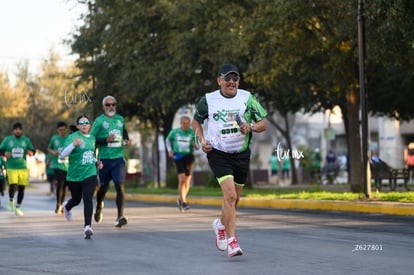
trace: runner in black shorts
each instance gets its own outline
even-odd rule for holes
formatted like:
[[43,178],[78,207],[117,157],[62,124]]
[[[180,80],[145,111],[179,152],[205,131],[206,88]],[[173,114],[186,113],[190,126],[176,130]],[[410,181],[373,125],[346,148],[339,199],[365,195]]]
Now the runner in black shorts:
[[176,167],[177,173],[179,174],[184,173],[186,177],[187,176],[190,176],[194,167],[195,161],[195,159],[193,155],[184,155],[182,158],[174,160]]
[[[243,254],[235,234],[236,228],[236,207],[246,180],[250,161],[250,147],[253,132],[263,132],[266,128],[265,118],[267,113],[254,96],[246,90],[238,89],[240,77],[237,67],[231,64],[225,64],[220,68],[217,81],[220,88],[203,96],[197,105],[192,125],[198,140],[201,144],[203,152],[207,153],[209,164],[220,185],[223,195],[221,217],[213,221],[213,229],[216,235],[216,247],[222,251],[227,250],[229,257],[237,256]],[[208,121],[208,131],[205,137],[201,124],[206,120]]]
[[225,177],[229,175],[233,175],[234,183],[243,186],[247,179],[249,169],[250,157],[250,149],[240,153],[227,153],[217,150],[213,148],[211,152],[207,154],[208,161],[211,169],[216,177],[219,178]]
[[[189,210],[190,208],[186,198],[189,190],[190,184],[193,168],[194,168],[195,160],[194,156],[192,154],[188,155],[184,155],[182,158],[174,160],[176,167],[177,173],[178,175],[183,174],[185,178],[190,178],[188,182],[188,188],[186,185],[185,188],[186,188],[185,193],[185,197],[182,199],[179,198],[177,202],[180,210]],[[184,187],[182,185],[181,189]],[[178,188],[179,190],[180,192],[180,188]]]
[[184,115],[180,120],[180,127],[171,130],[166,139],[166,145],[169,157],[174,159],[178,176],[178,196],[177,203],[180,211],[189,210],[190,207],[187,201],[187,196],[189,192],[193,168],[195,161],[193,154],[194,149],[198,149],[198,146],[195,142],[195,135],[193,129],[190,128],[190,118]]

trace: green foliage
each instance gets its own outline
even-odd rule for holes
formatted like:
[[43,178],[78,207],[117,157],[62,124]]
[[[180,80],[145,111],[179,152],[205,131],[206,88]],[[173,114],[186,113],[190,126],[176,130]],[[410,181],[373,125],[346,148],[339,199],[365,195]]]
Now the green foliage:
[[[306,188],[301,187],[295,188],[290,187],[286,188],[252,188],[243,190],[242,197],[274,199],[300,199],[313,200],[337,200],[346,201],[365,200],[363,194],[338,191],[331,191],[325,190],[321,187],[310,186]],[[379,192],[371,194],[371,198],[368,200],[377,201],[405,202],[414,203],[414,192]],[[205,187],[196,186],[190,188],[190,196],[209,196],[218,197],[222,196],[221,188]],[[130,193],[151,194],[176,194],[176,188],[145,188],[143,189],[131,189],[126,191]]]
[[209,172],[205,174],[206,179],[205,179],[207,183],[206,187],[211,188],[218,188],[216,187],[220,185],[219,184],[217,180],[214,176],[212,172]]
[[167,171],[166,181],[166,185],[169,189],[170,188],[177,190],[178,186],[178,179],[177,172],[175,167],[170,167]]
[[140,179],[137,177],[133,177],[129,179],[126,179],[125,182],[125,188],[127,189],[138,188],[139,186]]
[[414,2],[409,0],[387,1],[381,1],[370,1],[366,9],[367,35],[367,52],[368,56],[367,69],[367,78],[368,106],[371,112],[375,114],[381,114],[403,120],[408,120],[413,118],[412,103],[414,99],[414,93],[412,93],[412,88],[414,84],[414,70],[412,64],[414,54],[413,31],[414,19],[412,15],[414,12]]
[[2,99],[2,103],[0,106],[0,117],[2,118],[0,122],[0,136],[11,135],[11,126],[16,122],[21,122],[23,125],[24,134],[30,138],[34,146],[40,150],[45,151],[48,145],[51,136],[56,133],[56,126],[58,121],[66,121],[68,125],[74,123],[77,116],[82,113],[90,113],[90,107],[87,95],[83,93],[82,86],[75,87],[72,77],[78,72],[73,66],[59,67],[60,57],[51,50],[48,57],[41,63],[39,75],[32,75],[29,71],[27,63],[23,63],[19,66],[16,81],[13,85],[5,79],[0,78],[0,95]]
[[303,158],[299,159],[300,166],[304,168],[309,172],[313,171],[312,170],[314,161],[312,157],[313,153],[314,153],[312,149],[308,147],[303,146],[299,146],[298,149],[298,150],[303,152]]

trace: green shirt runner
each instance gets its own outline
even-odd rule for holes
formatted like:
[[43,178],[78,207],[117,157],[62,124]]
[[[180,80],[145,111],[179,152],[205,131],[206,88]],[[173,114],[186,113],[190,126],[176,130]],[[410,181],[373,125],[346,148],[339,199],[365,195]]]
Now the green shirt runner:
[[52,148],[51,149],[59,152],[59,156],[51,155],[50,154],[51,159],[51,163],[50,168],[55,169],[63,170],[64,171],[68,171],[68,157],[60,157],[60,154],[64,147],[67,136],[63,137],[58,134],[54,134],[56,135],[53,135],[49,143],[48,148]]
[[0,151],[10,152],[11,156],[7,159],[6,164],[6,169],[27,169],[27,164],[26,159],[27,151],[30,150],[34,153],[35,149],[30,140],[27,136],[23,135],[18,138],[17,139],[14,135],[10,135],[5,137],[0,145]]
[[83,144],[75,147],[69,156],[69,163],[70,163],[67,176],[67,180],[77,182],[83,181],[83,180],[92,176],[97,176],[97,171],[95,153],[95,137],[91,135],[84,135],[78,131],[68,136],[68,137],[65,143],[65,148],[71,144],[77,138],[83,139]]
[[171,130],[167,137],[167,141],[168,139],[172,144],[172,150],[174,153],[174,158],[177,159],[181,158],[182,156],[192,154],[194,150],[193,146],[193,142],[195,139],[195,134],[192,128],[189,128],[188,131],[183,131],[181,127]]
[[271,155],[269,159],[270,166],[271,170],[278,171],[279,169],[279,161],[276,155]]
[[115,141],[104,144],[98,144],[98,159],[115,159],[124,157],[124,150],[123,135],[125,128],[124,118],[117,114],[112,118],[102,114],[98,116],[94,122],[90,132],[91,135],[95,136],[96,139],[105,138],[112,134],[115,135]]

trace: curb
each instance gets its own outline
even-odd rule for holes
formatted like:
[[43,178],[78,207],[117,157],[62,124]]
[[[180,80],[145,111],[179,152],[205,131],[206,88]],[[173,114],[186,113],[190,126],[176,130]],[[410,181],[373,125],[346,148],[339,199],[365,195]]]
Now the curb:
[[[404,203],[377,201],[359,201],[361,200],[353,201],[317,200],[282,199],[250,198],[242,197],[237,207],[269,208],[280,209],[299,209],[308,210],[331,211],[356,212],[361,213],[384,214],[388,215],[414,216],[414,203]],[[159,195],[137,194],[132,194],[126,193],[126,200],[130,200],[154,202],[161,202],[170,203],[176,206],[177,195]],[[222,197],[213,197],[191,196],[189,199],[189,203],[193,205],[206,205],[221,206],[222,202]],[[33,184],[40,189],[37,190],[46,192],[47,186],[42,184],[41,186]],[[109,192],[106,197],[114,200],[116,193]]]
[[[393,215],[397,215],[414,216],[414,203],[401,203],[377,201],[345,201],[323,200],[306,200],[284,199],[272,199],[250,198],[242,197],[238,205],[240,207],[270,208],[281,209],[299,209],[312,210],[337,211],[367,213],[371,213]],[[173,195],[126,194],[126,200],[131,200],[155,202],[163,202],[176,204],[177,196]],[[222,197],[189,197],[189,203],[193,205],[210,205],[221,206],[222,202]],[[108,193],[107,197],[115,198],[115,193]]]

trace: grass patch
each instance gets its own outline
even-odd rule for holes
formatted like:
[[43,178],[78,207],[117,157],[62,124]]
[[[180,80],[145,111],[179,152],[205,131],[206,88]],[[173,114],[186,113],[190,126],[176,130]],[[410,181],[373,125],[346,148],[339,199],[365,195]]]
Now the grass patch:
[[[372,191],[370,198],[366,200],[363,193],[352,193],[348,191],[337,191],[323,190],[320,186],[299,187],[297,188],[292,186],[284,188],[280,187],[274,188],[263,188],[243,189],[242,197],[275,199],[293,199],[326,200],[333,200],[352,201],[360,199],[364,200],[383,201],[410,203],[414,203],[414,192],[408,192],[404,191],[400,192],[378,192]],[[177,195],[177,190],[169,188],[129,188],[125,191],[128,193],[143,194],[162,194]],[[221,197],[222,195],[221,190],[218,188],[195,186],[197,187],[191,187],[189,196],[206,196]]]
[[406,203],[413,203],[414,201],[414,192],[395,192],[383,193],[380,192],[376,193],[372,193],[370,199],[374,200],[385,201],[399,202]]

